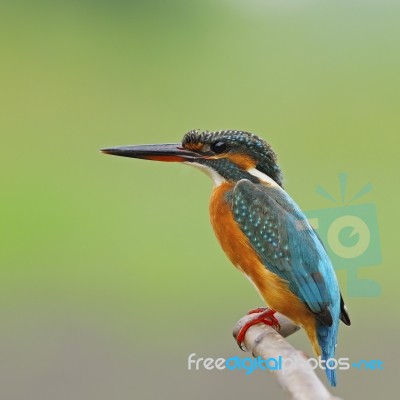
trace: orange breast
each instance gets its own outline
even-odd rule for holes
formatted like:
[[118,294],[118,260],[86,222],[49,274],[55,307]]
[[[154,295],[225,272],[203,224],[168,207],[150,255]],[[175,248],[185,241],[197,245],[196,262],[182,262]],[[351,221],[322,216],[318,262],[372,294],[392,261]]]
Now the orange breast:
[[320,352],[316,337],[316,324],[315,317],[305,304],[293,293],[289,289],[285,281],[278,276],[267,269],[263,264],[247,238],[243,233],[235,221],[229,205],[226,200],[225,194],[234,188],[232,183],[224,183],[213,190],[211,198],[210,205],[210,211],[211,223],[215,233],[224,251],[235,266],[245,274],[253,283],[269,307],[283,314],[292,320],[296,324],[304,327],[311,341],[316,355]]

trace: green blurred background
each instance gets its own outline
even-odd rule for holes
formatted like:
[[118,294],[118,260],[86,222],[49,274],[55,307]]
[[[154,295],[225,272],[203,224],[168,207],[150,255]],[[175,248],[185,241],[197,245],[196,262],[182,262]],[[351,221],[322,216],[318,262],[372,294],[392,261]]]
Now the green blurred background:
[[[219,357],[243,356],[231,336],[232,325],[249,309],[263,304],[252,287],[230,264],[217,243],[208,220],[209,179],[196,170],[179,165],[146,162],[101,155],[97,149],[114,145],[179,141],[187,129],[241,129],[257,133],[270,142],[279,155],[286,187],[304,210],[331,207],[329,202],[314,191],[319,183],[335,195],[339,193],[337,174],[345,170],[349,175],[349,192],[353,193],[370,181],[375,190],[359,201],[376,204],[384,262],[376,266],[360,269],[359,276],[377,281],[383,290],[379,297],[359,298],[347,296],[345,270],[337,273],[354,323],[350,329],[342,326],[337,357],[382,359],[385,371],[344,371],[339,374],[339,386],[334,392],[344,398],[392,398],[399,355],[397,296],[397,238],[394,221],[398,220],[399,74],[400,2],[393,0],[341,0],[332,2],[316,0],[263,0],[36,1],[2,0],[0,7],[0,36],[2,171],[1,213],[0,346],[0,398],[10,400],[119,399],[286,398],[269,374],[220,371],[187,371],[187,355]],[[290,342],[311,354],[311,348],[302,332],[291,337]]]

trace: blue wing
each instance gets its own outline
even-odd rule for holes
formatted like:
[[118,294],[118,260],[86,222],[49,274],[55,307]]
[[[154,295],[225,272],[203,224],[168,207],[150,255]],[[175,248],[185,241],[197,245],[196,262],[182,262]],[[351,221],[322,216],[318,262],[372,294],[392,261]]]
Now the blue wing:
[[340,296],[336,277],[329,259],[323,246],[301,210],[285,191],[281,188],[252,183],[247,180],[241,180],[236,185],[231,193],[231,200],[233,215],[241,230],[247,237],[265,266],[272,272],[287,281],[290,290],[301,299],[324,325],[332,326],[332,318],[338,319],[339,315],[339,308]]

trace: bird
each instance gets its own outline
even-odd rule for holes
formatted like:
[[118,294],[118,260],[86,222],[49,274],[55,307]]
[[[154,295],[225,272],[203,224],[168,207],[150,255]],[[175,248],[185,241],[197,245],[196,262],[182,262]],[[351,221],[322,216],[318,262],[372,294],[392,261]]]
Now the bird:
[[350,325],[350,318],[342,297],[335,272],[324,245],[298,205],[283,188],[283,174],[277,162],[277,156],[269,143],[256,135],[245,131],[235,130],[208,131],[196,129],[187,132],[180,143],[120,146],[103,149],[102,153],[132,158],[168,162],[178,162],[193,166],[208,174],[214,183],[209,206],[211,224],[220,245],[234,266],[252,282],[267,306],[250,311],[250,321],[243,326],[237,337],[238,345],[242,345],[247,330],[254,324],[263,323],[279,329],[279,322],[274,314],[279,312],[304,329],[311,343],[314,353],[326,363],[325,373],[330,384],[336,387],[336,370],[329,363],[334,359],[340,319],[345,325]]

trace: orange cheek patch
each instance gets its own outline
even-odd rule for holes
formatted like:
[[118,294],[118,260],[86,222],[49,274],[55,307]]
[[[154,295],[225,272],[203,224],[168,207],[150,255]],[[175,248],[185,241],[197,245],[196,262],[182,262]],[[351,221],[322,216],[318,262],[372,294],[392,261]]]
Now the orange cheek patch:
[[246,170],[250,169],[255,167],[256,165],[255,161],[248,156],[240,154],[229,154],[225,157],[240,167],[241,169]]

